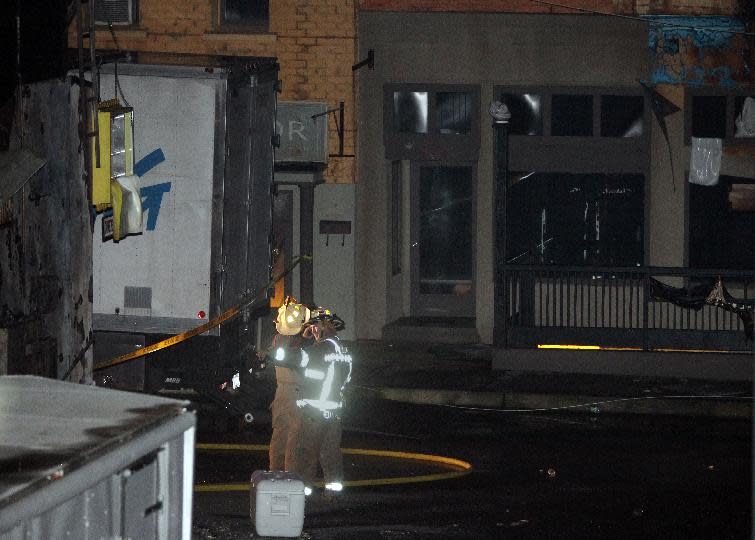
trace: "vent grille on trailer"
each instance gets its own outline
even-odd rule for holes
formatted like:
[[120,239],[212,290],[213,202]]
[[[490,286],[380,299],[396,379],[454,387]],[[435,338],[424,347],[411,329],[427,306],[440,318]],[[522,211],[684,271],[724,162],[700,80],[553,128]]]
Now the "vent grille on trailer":
[[140,287],[126,286],[124,289],[124,315],[151,316],[152,287]]
[[97,0],[95,4],[95,20],[97,24],[106,24],[111,23],[114,25],[127,25],[132,24],[132,0]]

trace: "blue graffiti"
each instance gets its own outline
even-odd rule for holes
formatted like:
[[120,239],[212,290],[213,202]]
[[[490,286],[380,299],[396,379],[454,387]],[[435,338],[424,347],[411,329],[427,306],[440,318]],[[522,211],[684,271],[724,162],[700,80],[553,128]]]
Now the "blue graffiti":
[[137,163],[133,167],[134,174],[140,177],[144,176],[148,172],[159,164],[165,161],[165,157],[161,148],[158,148],[144,157]]
[[651,49],[656,50],[660,39],[690,39],[695,46],[702,48],[712,48],[717,49],[729,47],[736,32],[742,32],[746,30],[744,23],[736,18],[721,16],[706,16],[702,17],[663,15],[648,15],[641,18],[650,22],[651,26],[648,36],[648,44]]
[[[744,67],[744,73],[736,72],[732,67],[724,65],[709,67],[704,66],[706,58],[709,54],[720,51],[727,51],[733,54],[742,54],[737,48],[742,46],[734,40],[737,33],[745,32],[746,28],[742,21],[732,17],[718,16],[695,17],[689,16],[651,15],[642,17],[650,23],[648,34],[648,46],[655,56],[651,80],[653,84],[676,84],[699,85],[710,84],[710,80],[715,80],[717,84],[728,86],[736,84],[736,79],[750,72],[748,67]],[[690,55],[694,50],[696,54],[696,62]]]
[[142,198],[142,202],[143,212],[147,213],[148,217],[146,225],[146,230],[155,230],[156,224],[164,194],[170,192],[171,188],[171,181],[159,184],[140,188],[140,194]]

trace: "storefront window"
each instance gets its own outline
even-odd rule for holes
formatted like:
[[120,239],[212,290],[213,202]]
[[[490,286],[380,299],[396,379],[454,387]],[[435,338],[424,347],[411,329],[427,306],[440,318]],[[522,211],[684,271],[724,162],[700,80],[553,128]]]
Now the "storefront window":
[[556,136],[592,136],[593,132],[593,95],[552,95],[551,118],[551,135]]
[[643,133],[644,96],[604,95],[601,98],[601,137],[640,137]]
[[398,91],[393,93],[394,110],[394,124],[398,132],[407,133],[427,133],[428,127],[428,92]]
[[436,95],[436,108],[438,120],[438,127],[441,134],[468,134],[471,130],[471,118],[472,102],[471,97],[468,93],[452,92],[438,92]]
[[608,266],[621,267],[643,265],[644,176],[637,174],[580,174],[525,172],[511,174],[513,183],[508,189],[507,250],[507,262],[518,264],[549,264],[567,266]]
[[508,93],[504,93],[501,97],[501,101],[506,104],[511,114],[511,118],[509,122],[509,134],[516,135],[543,135],[542,99],[540,95],[529,93],[518,94]]
[[734,133],[734,138],[755,138],[755,95],[749,96],[736,96],[734,102],[734,122],[735,126]]
[[751,269],[755,255],[755,179],[722,175],[717,185],[709,186],[689,184],[689,266],[695,268]]
[[702,138],[724,138],[726,135],[726,96],[694,96],[692,99],[692,136]]

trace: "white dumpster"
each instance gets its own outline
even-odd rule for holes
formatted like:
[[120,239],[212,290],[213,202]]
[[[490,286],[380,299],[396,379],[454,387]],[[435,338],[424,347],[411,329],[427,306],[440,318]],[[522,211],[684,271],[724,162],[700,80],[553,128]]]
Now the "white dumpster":
[[27,376],[1,376],[0,384],[0,540],[45,540],[55,538],[89,538],[190,539],[194,448],[195,413],[187,410],[187,402]]

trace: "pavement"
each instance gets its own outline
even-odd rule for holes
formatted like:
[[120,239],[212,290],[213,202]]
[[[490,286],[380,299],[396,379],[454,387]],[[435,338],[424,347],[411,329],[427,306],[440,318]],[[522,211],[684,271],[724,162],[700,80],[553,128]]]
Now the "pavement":
[[584,414],[639,414],[693,416],[743,419],[752,417],[752,380],[723,380],[670,377],[493,369],[494,347],[479,344],[461,345],[398,343],[377,340],[347,342],[354,359],[351,388],[352,396],[368,395],[394,401],[442,407]]

